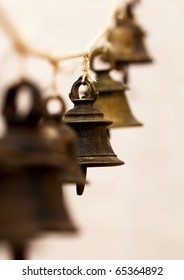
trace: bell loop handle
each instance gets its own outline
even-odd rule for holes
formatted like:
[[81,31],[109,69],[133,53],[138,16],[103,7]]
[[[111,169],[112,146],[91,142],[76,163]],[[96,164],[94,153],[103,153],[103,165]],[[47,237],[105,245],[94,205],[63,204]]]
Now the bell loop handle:
[[104,61],[110,62],[109,63],[110,65],[108,69],[102,70],[108,72],[114,69],[115,69],[116,65],[115,59],[113,53],[109,50],[111,49],[105,49],[102,47],[100,48],[98,48],[93,51],[90,57],[90,66],[91,70],[95,71],[93,72],[103,71],[101,70],[96,70],[94,65],[94,61],[96,57],[100,56],[103,57]]
[[[8,89],[6,94],[5,96],[3,108],[2,112],[7,121],[8,125],[25,125],[27,126],[32,125],[36,125],[40,119],[41,117],[41,94],[39,89],[36,85],[29,81],[25,80],[15,84]],[[22,116],[17,112],[16,99],[20,91],[24,87],[28,89],[30,94],[31,94],[32,100],[32,105],[30,109],[30,110],[26,116]]]
[[[84,101],[85,100],[95,102],[95,101],[97,98],[98,94],[93,84],[87,78],[83,79],[83,76],[80,76],[78,80],[73,84],[71,91],[69,95],[70,98],[73,103],[80,101]],[[85,92],[85,96],[84,96],[81,98],[80,99],[79,93],[79,89],[81,85],[87,86],[87,91]]]
[[[44,100],[43,101],[43,107],[42,105],[43,110],[43,114],[44,118],[49,119],[56,119],[61,120],[63,117],[66,111],[66,106],[64,101],[62,97],[58,95],[54,96],[50,96],[48,97]],[[59,112],[55,113],[53,113],[49,112],[48,107],[49,102],[53,102],[51,101],[55,101],[59,103],[60,104],[60,108],[61,108]]]
[[115,20],[117,25],[121,25],[125,23],[126,22],[128,22],[134,20],[134,14],[133,10],[136,3],[133,2],[137,2],[136,0],[126,4],[125,7],[124,7],[117,9],[116,13],[115,14]]

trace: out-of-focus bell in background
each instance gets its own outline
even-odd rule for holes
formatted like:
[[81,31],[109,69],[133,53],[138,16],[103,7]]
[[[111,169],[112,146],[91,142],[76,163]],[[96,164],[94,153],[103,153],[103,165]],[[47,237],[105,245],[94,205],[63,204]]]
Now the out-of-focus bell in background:
[[[78,235],[69,236],[65,234],[47,234],[43,237],[32,241],[29,247],[29,258],[34,259],[184,259],[184,221],[183,217],[184,209],[183,199],[184,195],[184,177],[183,166],[184,150],[183,146],[184,138],[183,122],[184,116],[183,106],[184,102],[184,58],[183,54],[184,38],[181,31],[184,24],[183,13],[184,3],[180,0],[173,1],[169,0],[158,1],[150,0],[142,0],[140,4],[136,6],[135,12],[137,21],[146,32],[145,44],[154,60],[154,64],[132,65],[129,71],[131,76],[130,89],[126,94],[132,110],[145,126],[128,128],[113,128],[110,132],[112,145],[119,158],[126,162],[124,166],[109,168],[89,168],[87,180],[91,183],[86,186],[84,195],[80,197],[76,195],[73,186],[64,186],[63,190],[71,213],[80,230]],[[8,0],[2,0],[1,3],[11,19],[17,25],[28,40],[38,47],[52,51],[67,52],[83,49],[91,40],[95,34],[104,24],[109,11],[111,1],[99,0],[62,1]],[[51,79],[52,69],[48,63],[43,60],[32,58],[25,59],[19,56],[12,50],[10,42],[4,33],[0,30],[0,93],[4,92],[5,87],[18,78],[22,66],[26,76],[34,80],[46,89]],[[75,59],[62,64],[63,72],[59,75],[58,80],[60,91],[67,104],[68,109],[74,107],[68,96],[74,82],[81,73],[80,59]],[[8,252],[4,243],[0,246],[0,259],[8,258]],[[1,117],[0,129],[2,135],[4,128],[4,123]],[[72,69],[74,73],[66,73]],[[4,99],[2,93],[0,99]]]

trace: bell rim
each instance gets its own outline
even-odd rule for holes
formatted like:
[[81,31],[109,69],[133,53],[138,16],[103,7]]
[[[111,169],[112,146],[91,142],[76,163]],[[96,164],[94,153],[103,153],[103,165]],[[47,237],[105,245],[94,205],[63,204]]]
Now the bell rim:
[[154,61],[154,59],[147,57],[149,58],[140,59],[142,58],[138,59],[134,59],[130,58],[129,60],[128,56],[126,59],[126,57],[122,59],[123,58],[118,58],[117,56],[116,61],[116,69],[121,69],[123,65],[124,68],[124,63],[129,64],[146,64],[153,63]]
[[122,161],[115,156],[105,156],[101,155],[99,156],[84,156],[78,157],[78,163],[81,165],[88,167],[108,167],[124,165],[126,163]]
[[[117,93],[121,92],[120,93],[125,91],[130,88],[127,88],[129,87],[122,85],[120,82],[119,85],[115,86],[117,85],[110,86],[108,87],[107,85],[106,89],[102,84],[102,86],[98,85],[96,85],[97,89],[99,92],[99,96],[103,93]],[[95,107],[95,103],[96,105],[98,101],[98,97],[94,104]]]
[[73,119],[73,120],[71,119],[69,120],[67,120],[67,124],[71,124],[69,125],[78,123],[83,124],[90,124],[88,123],[92,124],[95,123],[99,123],[103,125],[107,125],[107,126],[112,124],[113,122],[114,121],[108,120],[104,120],[106,119],[101,120],[95,119],[97,120],[89,120],[91,119],[87,120],[89,119],[84,120],[84,119],[79,120]]
[[49,224],[45,223],[42,225],[41,226],[41,231],[46,232],[54,232],[59,234],[63,234],[67,233],[67,235],[70,234],[75,234],[79,232],[79,230],[76,226],[67,224],[62,224],[62,220],[59,224],[59,221],[58,224],[53,224],[53,225],[48,222],[48,223]]
[[143,127],[144,125],[144,124],[139,122],[135,123],[125,124],[126,125],[120,124],[116,124],[115,122],[108,128],[112,129],[110,128],[127,128],[131,127],[129,128],[134,127]]

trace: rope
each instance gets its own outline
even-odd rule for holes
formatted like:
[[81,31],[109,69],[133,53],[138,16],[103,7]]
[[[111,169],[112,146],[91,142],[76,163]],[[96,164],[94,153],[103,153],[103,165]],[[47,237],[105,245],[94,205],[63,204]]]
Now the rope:
[[[57,67],[54,66],[54,71],[58,71],[58,65],[60,61],[79,57],[83,57],[83,63],[82,67],[84,75],[84,78],[89,78],[89,64],[90,54],[92,50],[99,40],[107,33],[109,29],[116,10],[118,5],[119,0],[112,0],[112,8],[109,10],[111,11],[108,17],[105,25],[95,36],[84,50],[76,51],[69,53],[64,53],[57,55],[52,54],[48,52],[37,48],[27,41],[25,39],[16,28],[14,24],[12,24],[8,17],[0,6],[0,23],[6,32],[10,37],[17,51],[18,52],[23,55],[30,55],[48,60],[52,65],[57,65]],[[53,90],[56,86],[56,78],[53,78],[52,84]],[[56,76],[56,72],[54,75]]]

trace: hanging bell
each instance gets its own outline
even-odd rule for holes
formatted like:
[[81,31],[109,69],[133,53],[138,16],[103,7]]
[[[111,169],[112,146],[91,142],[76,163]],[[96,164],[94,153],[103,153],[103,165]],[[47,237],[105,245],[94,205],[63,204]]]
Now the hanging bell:
[[[94,85],[96,89],[99,93],[98,97],[94,104],[94,106],[104,113],[105,118],[112,120],[113,122],[109,128],[118,127],[123,127],[142,126],[142,124],[136,120],[131,111],[125,94],[126,86],[119,82],[114,80],[110,77],[110,71],[115,68],[115,60],[113,55],[110,50],[103,51],[105,50],[102,48],[98,48],[93,51],[90,58],[90,65],[91,69],[96,73],[96,81]],[[94,63],[95,59],[99,56],[102,56],[105,61],[109,61],[110,65],[110,69],[99,70],[95,70]]]
[[[79,165],[77,160],[77,156],[78,140],[76,132],[68,125],[62,121],[63,116],[65,111],[65,104],[63,100],[60,96],[56,95],[57,96],[50,96],[43,100],[43,120],[42,124],[46,133],[47,133],[49,141],[53,143],[53,146],[58,150],[58,154],[62,159],[63,163],[60,169],[60,173],[61,183],[74,183],[83,184],[85,183],[85,179]],[[54,100],[60,107],[60,111],[56,113],[49,112],[48,105]]]
[[[95,167],[116,166],[121,165],[124,163],[118,159],[113,150],[108,139],[106,129],[112,122],[104,119],[103,114],[97,109],[93,105],[97,97],[97,93],[92,83],[91,84],[88,80],[81,77],[73,84],[69,97],[74,104],[74,108],[68,111],[65,115],[65,121],[77,132],[79,139],[78,162],[82,167],[84,173],[85,175],[88,167]],[[79,87],[82,85],[86,85],[88,89],[84,96],[81,99],[79,96]],[[82,195],[85,185],[77,184],[77,194]]]
[[[5,98],[3,112],[8,128],[7,132],[0,142],[0,156],[1,174],[3,174],[4,183],[0,188],[2,201],[8,201],[8,203],[4,203],[5,209],[0,207],[0,238],[19,243],[20,239],[23,242],[34,235],[42,233],[48,230],[57,231],[74,231],[74,227],[62,223],[62,219],[67,219],[63,214],[64,210],[62,194],[60,188],[61,183],[60,178],[60,170],[64,164],[61,158],[58,154],[58,151],[49,140],[43,128],[39,124],[41,116],[41,98],[39,89],[33,84],[27,81],[24,81],[17,84],[9,89]],[[16,103],[16,98],[19,92],[23,88],[28,88],[32,98],[32,106],[27,116],[22,116],[18,114]],[[2,228],[5,234],[1,235]],[[9,191],[4,195],[5,189]],[[15,193],[14,202],[12,197]]]
[[124,64],[141,63],[139,64],[146,63],[151,63],[152,61],[145,46],[144,40],[146,35],[140,26],[136,22],[132,10],[132,5],[128,4],[124,9],[119,9],[116,14],[116,26],[110,30],[108,36],[108,40],[111,44],[113,53],[115,57],[116,61],[116,66],[118,69],[123,68]]
[[[24,131],[21,118],[16,115],[15,92],[16,85],[7,92],[4,108],[4,115],[7,126],[7,132],[0,140],[0,176],[1,180],[0,191],[0,241],[7,241],[14,247],[24,243],[29,239],[35,237],[40,230],[40,224],[35,214],[36,210],[35,204],[30,194],[30,190],[26,184],[26,175],[23,168],[22,170],[19,148],[24,149],[19,132],[20,131]],[[34,108],[26,118],[25,122],[28,127],[30,127],[40,119],[40,113],[36,105],[39,103],[39,98],[33,89],[33,97],[35,104]]]

